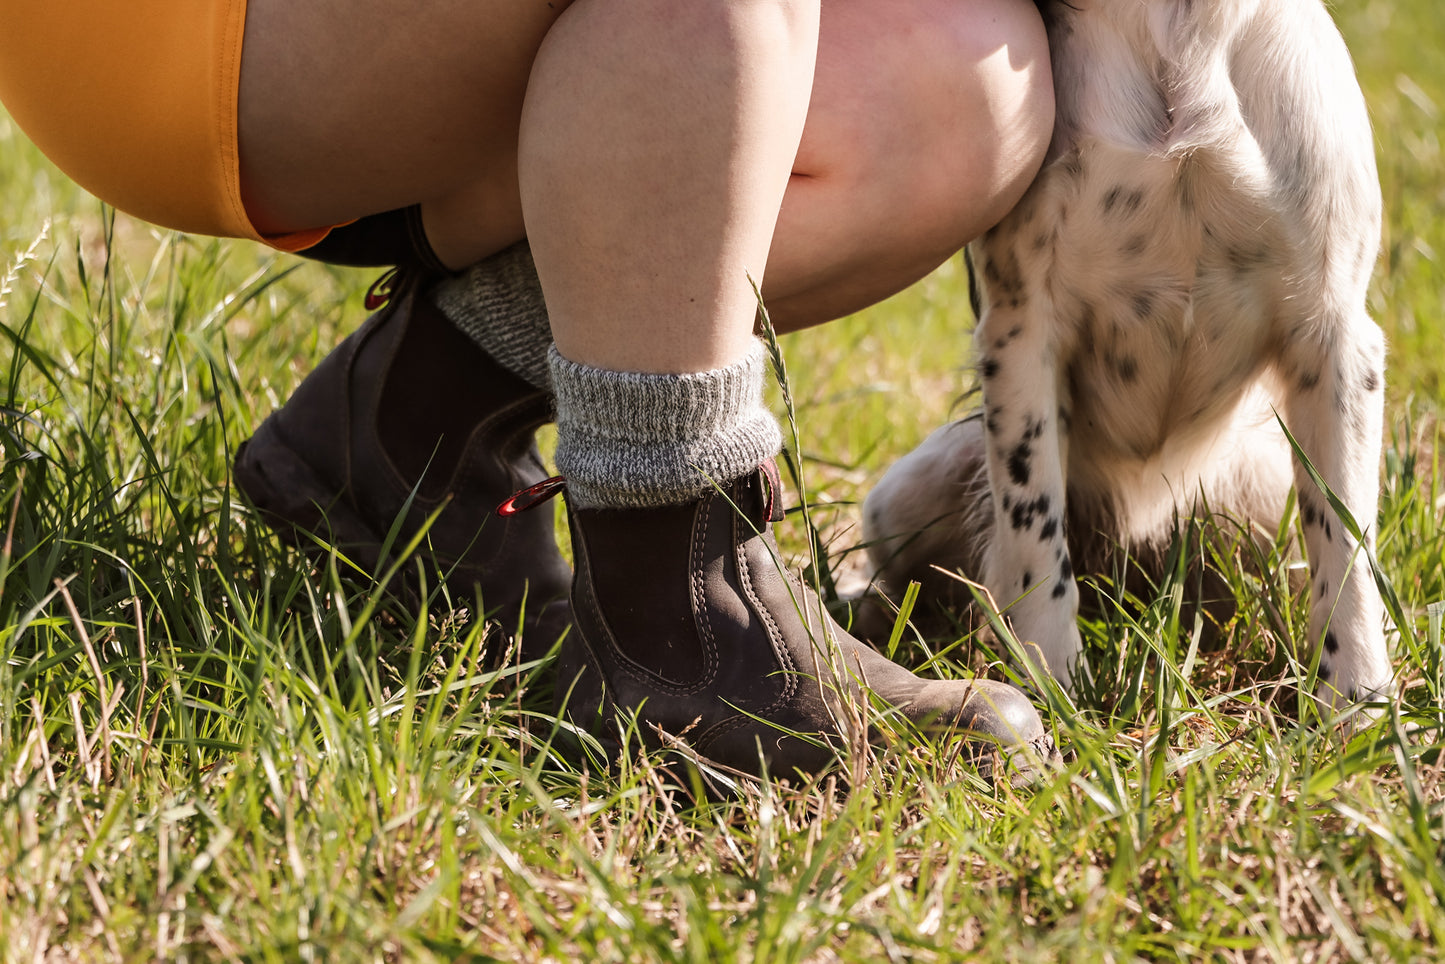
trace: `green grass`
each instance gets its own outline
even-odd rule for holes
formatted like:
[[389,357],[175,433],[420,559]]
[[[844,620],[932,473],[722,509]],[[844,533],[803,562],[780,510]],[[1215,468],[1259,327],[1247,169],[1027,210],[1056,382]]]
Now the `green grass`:
[[[0,747],[0,952],[4,959],[391,960],[813,960],[1438,959],[1445,922],[1445,789],[1442,785],[1445,667],[1438,603],[1445,599],[1445,486],[1439,458],[1445,346],[1445,168],[1440,155],[1445,23],[1424,0],[1373,0],[1336,11],[1352,42],[1376,123],[1388,224],[1371,306],[1393,343],[1378,555],[1408,618],[1394,644],[1400,709],[1350,733],[1319,724],[1293,681],[1314,671],[1290,656],[1307,612],[1280,552],[1211,538],[1182,548],[1216,555],[1237,605],[1224,624],[1210,627],[1184,607],[1182,574],[1084,625],[1102,683],[1075,712],[1050,718],[1071,753],[1063,772],[1033,789],[993,788],[930,747],[866,752],[811,787],[746,786],[735,801],[693,804],[640,752],[611,773],[579,772],[554,751],[546,698],[531,669],[489,670],[500,641],[460,618],[418,617],[278,546],[228,485],[233,449],[359,319],[364,275],[296,263],[255,246],[176,236],[115,218],[52,171],[0,114]],[[962,267],[952,262],[909,293],[829,328],[784,339],[816,522],[835,554],[856,542],[854,503],[891,462],[944,420],[969,384]],[[918,641],[904,634],[905,656],[945,674],[990,665],[989,649],[974,638]],[[793,523],[783,546],[801,560],[808,539]]]

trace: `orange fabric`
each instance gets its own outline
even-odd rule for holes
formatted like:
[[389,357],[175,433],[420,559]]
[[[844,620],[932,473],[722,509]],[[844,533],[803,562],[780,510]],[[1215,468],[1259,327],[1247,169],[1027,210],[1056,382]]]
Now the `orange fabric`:
[[299,250],[319,242],[329,228],[267,238],[257,234],[241,200],[237,138],[237,99],[247,0],[0,0],[0,104],[54,164],[87,190],[124,212],[163,226],[187,232],[256,239],[284,250]]

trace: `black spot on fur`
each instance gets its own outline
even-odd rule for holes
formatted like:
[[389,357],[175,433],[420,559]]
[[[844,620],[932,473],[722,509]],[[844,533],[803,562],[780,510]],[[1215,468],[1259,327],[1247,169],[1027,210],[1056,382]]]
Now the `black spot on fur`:
[[1010,478],[1016,485],[1022,486],[1027,484],[1031,475],[1031,450],[1027,442],[1021,442],[1011,452],[1007,460],[1007,467]]
[[1378,375],[1375,371],[1371,370],[1366,375],[1363,383],[1363,387],[1366,392],[1375,392],[1380,386],[1380,380]]
[[1122,382],[1127,384],[1132,383],[1137,379],[1138,371],[1138,365],[1136,360],[1131,356],[1125,355],[1118,360],[1117,373]]
[[983,243],[990,244],[1010,236],[1012,232],[1012,224],[1010,220],[1006,218],[984,232],[979,239]]
[[1297,380],[1297,385],[1300,391],[1310,391],[1317,387],[1319,380],[1319,376],[1318,372],[1308,371],[1300,374]]
[[1332,527],[1330,521],[1326,518],[1322,517],[1323,525],[1323,529],[1326,540],[1332,542]]
[[1018,308],[1027,300],[1018,260],[1014,252],[999,245],[999,250],[990,251],[984,266],[984,277],[988,284],[988,293],[995,304],[1006,304],[1010,307]]
[[1050,510],[1050,501],[1047,495],[1041,495],[1032,500],[1021,500],[1011,508],[1010,520],[1013,530],[1020,531],[1031,528],[1038,517],[1047,515]]
[[1041,540],[1048,540],[1052,538],[1058,530],[1058,525],[1059,519],[1055,516],[1051,516],[1045,521],[1040,530],[1039,536]]
[[1359,400],[1357,395],[1352,391],[1344,391],[1342,385],[1337,381],[1337,389],[1334,396],[1335,407],[1346,425],[1358,425],[1360,414]]
[[990,379],[994,377],[998,374],[1000,368],[1000,364],[997,359],[991,356],[984,356],[981,361],[979,370],[984,379]]
[[1060,559],[1060,565],[1059,576],[1060,580],[1067,580],[1072,579],[1073,575],[1071,560],[1066,554]]
[[1153,294],[1148,291],[1140,291],[1135,293],[1131,300],[1135,316],[1142,320],[1146,320],[1153,313],[1155,304]]
[[1195,207],[1195,187],[1192,174],[1192,165],[1187,162],[1180,165],[1174,185],[1178,205],[1183,213],[1191,214]]
[[1124,188],[1121,186],[1116,186],[1109,189],[1102,198],[1102,211],[1107,214],[1112,212],[1119,203],[1124,193]]
[[1067,594],[1067,584],[1061,581],[1060,582],[1056,582],[1051,592],[1051,597],[1055,599],[1061,599]]
[[1268,250],[1261,246],[1253,246],[1241,245],[1228,248],[1225,257],[1230,267],[1241,272],[1250,270],[1261,266],[1268,259]]
[[1326,652],[1331,655],[1335,655],[1339,649],[1339,642],[1332,630],[1326,633],[1324,640],[1324,647]]
[[1333,669],[1329,662],[1322,659],[1319,664],[1319,678],[1326,681],[1333,681]]
[[1013,503],[1011,496],[1005,492],[1001,499],[1001,503],[1002,507],[1005,511],[1009,511],[1012,507]]
[[1022,576],[1022,589],[1026,592],[1030,587],[1033,580],[1031,571],[1025,570]]
[[1093,306],[1085,302],[1081,307],[1077,324],[1078,334],[1078,347],[1082,353],[1091,357],[1096,353],[1096,315]]

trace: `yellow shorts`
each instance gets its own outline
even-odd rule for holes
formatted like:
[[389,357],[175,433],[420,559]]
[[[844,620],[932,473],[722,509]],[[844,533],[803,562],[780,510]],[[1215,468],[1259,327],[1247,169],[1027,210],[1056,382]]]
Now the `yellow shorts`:
[[209,235],[250,238],[293,252],[310,246],[325,236],[329,228],[264,238],[253,227],[241,199],[237,123],[238,87],[247,0],[0,0],[0,104],[53,163],[87,190],[124,212],[168,228]]

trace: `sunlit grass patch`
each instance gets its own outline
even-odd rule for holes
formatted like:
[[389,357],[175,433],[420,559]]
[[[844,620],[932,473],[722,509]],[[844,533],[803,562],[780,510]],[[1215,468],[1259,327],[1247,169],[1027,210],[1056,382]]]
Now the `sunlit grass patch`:
[[[111,214],[60,178],[1,116],[0,123],[0,781],[0,959],[813,960],[1438,959],[1444,923],[1442,729],[1445,725],[1445,492],[1440,461],[1445,343],[1445,167],[1439,162],[1442,22],[1431,4],[1372,1],[1336,8],[1353,44],[1376,124],[1388,222],[1370,304],[1393,344],[1377,553],[1405,617],[1391,641],[1401,697],[1373,723],[1335,728],[1313,704],[1310,653],[1296,653],[1307,613],[1288,517],[1276,533],[1186,530],[1163,579],[1128,591],[1095,577],[1107,605],[1083,623],[1097,684],[1048,721],[1067,751],[1061,771],[1031,787],[989,786],[953,755],[922,744],[857,753],[848,766],[802,786],[739,781],[730,799],[709,799],[675,762],[637,748],[609,769],[555,725],[544,667],[518,666],[465,599],[456,610],[399,604],[322,552],[320,564],[276,542],[228,482],[234,449],[361,317],[364,274],[305,265],[254,246],[175,236]],[[834,327],[783,338],[817,543],[794,514],[782,529],[783,552],[800,564],[821,544],[826,568],[856,542],[856,503],[890,463],[968,403],[968,322],[963,270],[953,261],[917,288]],[[924,640],[900,626],[899,657],[941,675],[1009,672],[1002,644],[961,624],[956,634]],[[1192,611],[1195,559],[1221,573],[1220,613]]]

